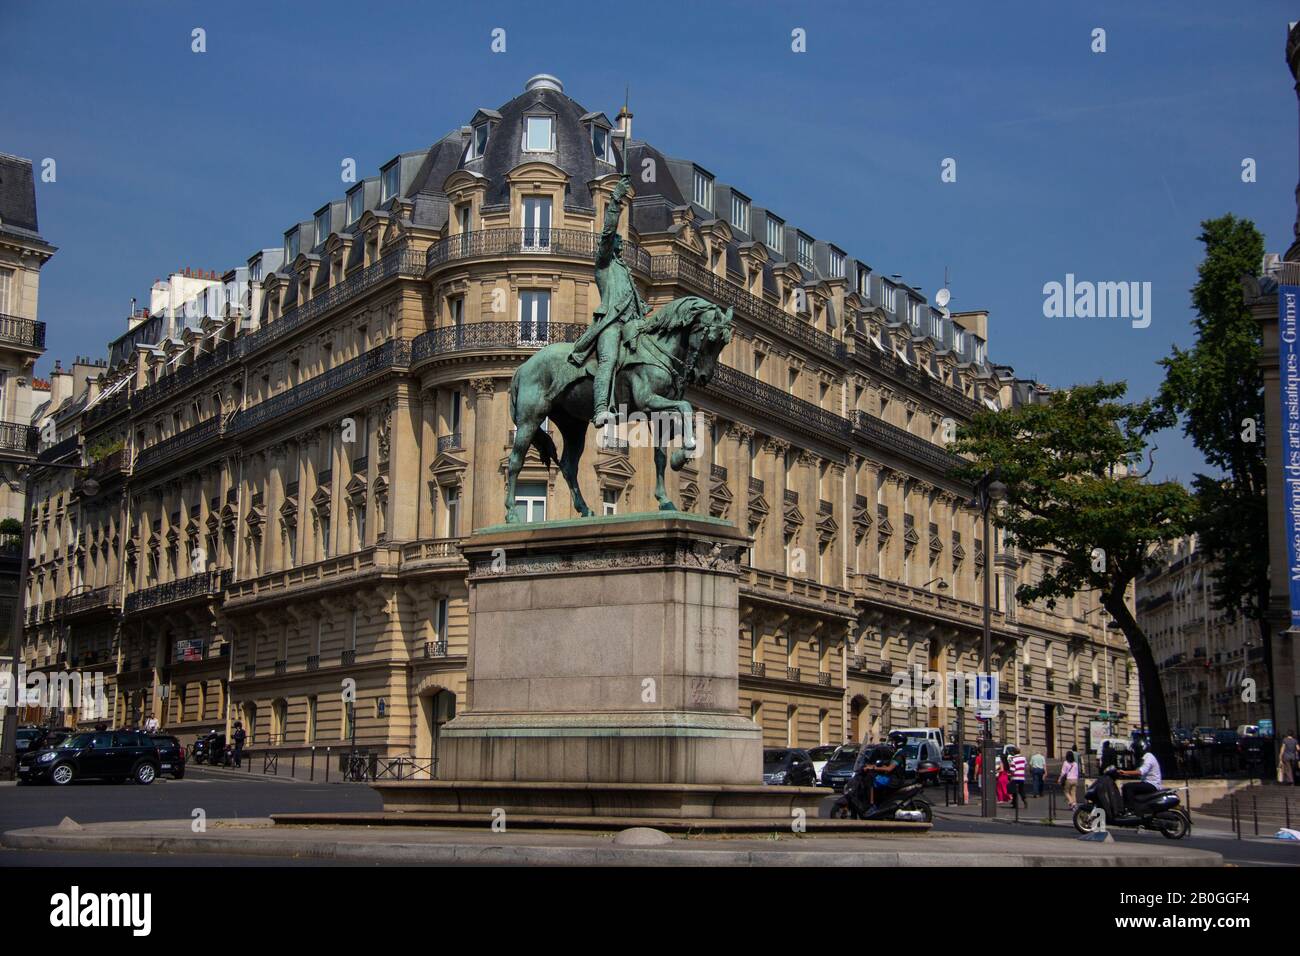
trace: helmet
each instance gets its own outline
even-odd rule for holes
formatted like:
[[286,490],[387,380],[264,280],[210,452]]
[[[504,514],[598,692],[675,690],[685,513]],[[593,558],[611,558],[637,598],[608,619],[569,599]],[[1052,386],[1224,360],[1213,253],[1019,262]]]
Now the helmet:
[[1138,736],[1133,739],[1132,751],[1135,762],[1140,763],[1144,756],[1150,749],[1150,744],[1147,738]]

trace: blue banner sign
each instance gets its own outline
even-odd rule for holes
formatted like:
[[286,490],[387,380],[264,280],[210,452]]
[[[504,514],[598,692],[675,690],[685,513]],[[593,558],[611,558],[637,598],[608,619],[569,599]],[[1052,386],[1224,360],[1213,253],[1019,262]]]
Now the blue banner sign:
[[1290,603],[1290,624],[1292,628],[1300,627],[1300,351],[1297,347],[1297,311],[1300,304],[1300,286],[1280,285],[1279,290],[1279,360],[1281,407],[1281,459],[1287,569]]

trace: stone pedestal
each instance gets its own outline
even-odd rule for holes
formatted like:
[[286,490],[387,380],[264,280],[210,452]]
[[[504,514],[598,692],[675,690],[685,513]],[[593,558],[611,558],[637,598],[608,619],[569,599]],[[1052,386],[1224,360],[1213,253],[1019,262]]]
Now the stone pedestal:
[[[738,715],[738,559],[751,541],[725,521],[678,513],[656,513],[594,519],[500,526],[479,530],[461,546],[470,564],[468,690],[466,708],[442,729],[438,747],[440,790],[458,781],[548,784],[761,786],[762,734],[753,721]],[[621,798],[636,804],[635,788]]]

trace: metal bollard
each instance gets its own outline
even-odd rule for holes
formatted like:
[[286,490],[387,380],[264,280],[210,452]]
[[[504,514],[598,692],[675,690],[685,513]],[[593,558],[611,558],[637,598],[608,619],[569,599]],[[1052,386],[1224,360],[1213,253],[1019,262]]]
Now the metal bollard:
[[1285,825],[1287,829],[1291,829],[1290,801],[1289,797],[1284,799],[1285,821]]
[[330,766],[330,762],[332,747],[327,747],[326,765],[325,782],[329,783]]
[[314,781],[314,769],[316,750],[316,746],[311,746],[311,756],[309,777],[309,781]]
[[291,756],[291,777],[296,779],[296,750]]
[[1254,834],[1257,838],[1259,835],[1259,822],[1257,800],[1256,796],[1252,795],[1253,818],[1254,826]]

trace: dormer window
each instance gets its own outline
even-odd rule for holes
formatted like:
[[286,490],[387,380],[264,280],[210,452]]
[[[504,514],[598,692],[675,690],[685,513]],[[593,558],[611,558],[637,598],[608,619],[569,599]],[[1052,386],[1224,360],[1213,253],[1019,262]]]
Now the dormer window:
[[965,359],[966,354],[966,334],[964,330],[958,327],[954,326],[954,339],[953,343],[955,351]]
[[286,234],[284,247],[285,263],[287,265],[291,263],[298,256],[300,249],[300,242],[299,231],[296,227],[295,229]]
[[731,224],[733,228],[747,234],[749,233],[750,211],[750,203],[748,199],[734,190],[731,195]]
[[797,260],[800,265],[809,270],[813,270],[813,244],[811,239],[800,232],[797,237],[798,242],[797,255]]
[[921,303],[909,299],[908,306],[908,318],[909,324],[915,328],[920,328],[921,308]]
[[531,152],[554,152],[555,148],[554,135],[554,116],[538,116],[526,116],[525,124],[524,150]]
[[859,266],[857,270],[857,291],[860,297],[869,297],[869,270],[863,266]]
[[605,162],[613,164],[614,160],[611,131],[602,125],[593,123],[591,129],[593,152],[596,158]]
[[484,155],[490,131],[490,123],[484,122],[473,127],[471,132],[469,150],[467,159],[472,160],[480,158]]
[[253,261],[249,268],[249,277],[251,282],[260,282],[263,277],[263,262],[260,256]]
[[833,278],[844,278],[845,274],[845,254],[833,249],[830,252],[830,276]]
[[330,233],[330,211],[328,207],[315,215],[316,243],[319,247],[327,239]]
[[346,206],[346,225],[350,225],[360,219],[364,209],[364,185],[360,185],[348,194]]
[[399,161],[394,161],[391,165],[382,170],[381,179],[381,202],[387,202],[398,194],[400,187],[400,165]]
[[784,248],[784,221],[768,213],[766,220],[766,245],[778,254],[783,254]]
[[880,285],[881,306],[887,311],[892,313],[896,311],[896,287],[890,283],[882,279]]
[[695,203],[707,210],[712,211],[713,207],[714,183],[713,177],[698,169],[694,169],[693,198]]

